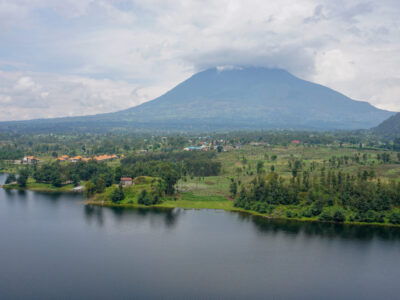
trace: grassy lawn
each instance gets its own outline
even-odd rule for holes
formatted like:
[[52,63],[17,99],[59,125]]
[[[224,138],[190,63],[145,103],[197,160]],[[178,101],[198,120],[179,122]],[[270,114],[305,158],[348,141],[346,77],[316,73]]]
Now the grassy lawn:
[[34,179],[30,178],[29,178],[27,182],[26,188],[22,188],[16,184],[11,184],[4,186],[4,188],[9,189],[27,189],[35,191],[54,192],[68,192],[73,191],[74,186],[72,184],[64,185],[60,187],[56,187],[50,184],[42,183],[37,183]]

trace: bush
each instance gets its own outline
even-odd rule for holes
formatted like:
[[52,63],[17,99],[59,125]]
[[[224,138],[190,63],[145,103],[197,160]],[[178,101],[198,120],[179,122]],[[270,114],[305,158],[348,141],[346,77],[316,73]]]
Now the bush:
[[146,189],[142,190],[138,197],[138,203],[141,204],[145,205],[149,205],[149,201],[147,193]]
[[345,220],[345,213],[341,210],[340,209],[336,209],[333,215],[333,221],[338,222],[344,222]]
[[21,187],[26,187],[27,182],[29,175],[29,171],[27,169],[24,169],[20,170],[17,180],[18,185]]
[[326,209],[320,214],[320,215],[318,219],[322,221],[332,221],[333,219],[333,217],[330,211]]
[[306,209],[302,210],[301,214],[303,217],[307,217],[308,218],[313,216],[312,211],[312,210],[308,208],[304,208]]
[[369,210],[365,213],[358,212],[357,215],[356,213],[355,219],[360,222],[372,223],[373,222],[381,222],[378,220],[382,219],[382,216],[381,216],[374,211],[373,210]]
[[138,202],[140,204],[142,204],[147,206],[161,203],[161,198],[157,193],[155,194],[148,193],[146,190],[142,190],[140,194],[139,193]]
[[286,216],[289,218],[293,218],[297,217],[297,213],[290,210],[286,211]]
[[96,192],[96,187],[93,182],[89,180],[90,181],[87,181],[84,187],[84,193],[87,198],[89,198],[93,196]]
[[400,224],[400,212],[398,211],[393,211],[389,216],[389,222],[393,224]]
[[323,209],[323,203],[320,201],[318,201],[314,203],[311,207],[310,211],[312,215],[312,216],[316,216],[320,215]]
[[16,181],[17,180],[15,174],[9,174],[5,182],[5,184],[9,184]]
[[121,201],[125,198],[125,195],[123,191],[122,185],[119,185],[118,188],[115,188],[112,193],[111,197],[111,201],[115,203],[117,203]]

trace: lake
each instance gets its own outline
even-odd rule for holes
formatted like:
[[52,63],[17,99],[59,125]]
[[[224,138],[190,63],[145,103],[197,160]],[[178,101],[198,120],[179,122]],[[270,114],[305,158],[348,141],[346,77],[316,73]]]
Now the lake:
[[[400,299],[400,229],[394,228],[307,223],[270,220],[243,214],[209,210],[155,209],[130,209],[84,206],[82,194],[49,194],[26,191],[6,191],[0,188],[0,299],[19,299],[24,298],[47,299],[119,299],[123,298],[148,299],[160,298],[167,299],[342,299]],[[0,175],[0,183],[4,183],[5,175]]]

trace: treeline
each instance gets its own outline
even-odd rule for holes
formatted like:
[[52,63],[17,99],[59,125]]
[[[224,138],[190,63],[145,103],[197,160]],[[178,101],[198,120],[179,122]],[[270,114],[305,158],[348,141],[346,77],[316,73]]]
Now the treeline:
[[395,224],[400,224],[400,184],[395,182],[384,183],[379,180],[372,180],[367,172],[360,173],[356,176],[339,172],[330,171],[326,173],[322,168],[320,176],[310,176],[309,172],[305,171],[292,177],[291,180],[286,180],[277,174],[272,172],[267,175],[258,175],[246,186],[242,187],[235,200],[235,206],[250,210],[254,210],[261,213],[271,213],[279,204],[288,206],[286,213],[287,217],[315,217],[320,220],[342,222],[346,221],[373,222],[379,223],[388,222]]
[[75,156],[80,155],[116,154],[127,153],[142,150],[168,152],[176,150],[181,150],[187,142],[188,138],[179,135],[169,136],[165,137],[142,133],[127,133],[123,134],[117,133],[105,133],[101,134],[89,133],[47,134],[40,134],[34,135],[30,134],[8,133],[0,133],[0,159],[21,159],[25,155],[34,155],[39,156],[44,155],[56,157],[63,155]]
[[158,169],[158,165],[168,164],[182,176],[187,176],[185,175],[202,177],[213,176],[217,176],[221,170],[221,162],[216,160],[216,153],[214,152],[185,151],[183,152],[155,153],[149,153],[141,155],[132,155],[122,160],[121,164],[125,172],[135,177],[138,172],[148,172],[142,175],[152,176]]
[[96,185],[101,177],[102,182],[100,190],[105,187],[107,187],[120,180],[115,177],[115,171],[105,163],[92,160],[89,161],[63,164],[58,162],[46,163],[38,165],[28,166],[20,170],[20,174],[22,171],[30,177],[32,177],[37,182],[51,184],[56,187],[62,186],[63,184],[72,183],[76,186],[81,181],[87,181],[92,180]]

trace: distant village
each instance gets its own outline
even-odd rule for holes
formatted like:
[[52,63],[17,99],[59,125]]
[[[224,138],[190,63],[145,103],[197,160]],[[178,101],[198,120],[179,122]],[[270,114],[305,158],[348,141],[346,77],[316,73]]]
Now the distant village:
[[[192,145],[183,148],[183,151],[211,151],[226,152],[243,148],[241,144],[231,144],[224,140],[212,140],[208,141],[206,137],[206,141],[196,141],[189,139],[188,142]],[[118,159],[122,159],[125,157],[124,154],[116,155],[118,154],[105,154],[103,155],[98,155],[87,157],[79,155],[70,157],[67,155],[63,155],[55,159],[60,162],[67,162],[76,163],[81,161],[86,162],[93,160],[100,162],[109,161]],[[36,164],[40,162],[40,159],[34,156],[26,156],[21,160],[15,160],[14,163],[17,164]],[[251,142],[250,145],[255,146],[269,146],[269,144],[264,142]],[[296,145],[303,144],[303,142],[299,140],[292,140],[290,144]],[[141,154],[147,153],[149,149],[145,149],[141,150],[137,150],[136,153]],[[166,136],[161,139],[166,141]],[[199,137],[200,140],[203,139],[202,137]]]
[[[93,160],[101,162],[123,158],[126,157],[122,154],[119,156],[115,154],[109,155],[104,155],[94,156],[90,157],[78,156],[69,157],[68,155],[64,155],[60,157],[57,158],[56,161],[61,162],[68,162],[75,163],[81,161],[87,162],[88,161]],[[34,156],[26,156],[20,161],[18,160],[14,162],[17,164],[35,164],[39,163],[40,159]]]

